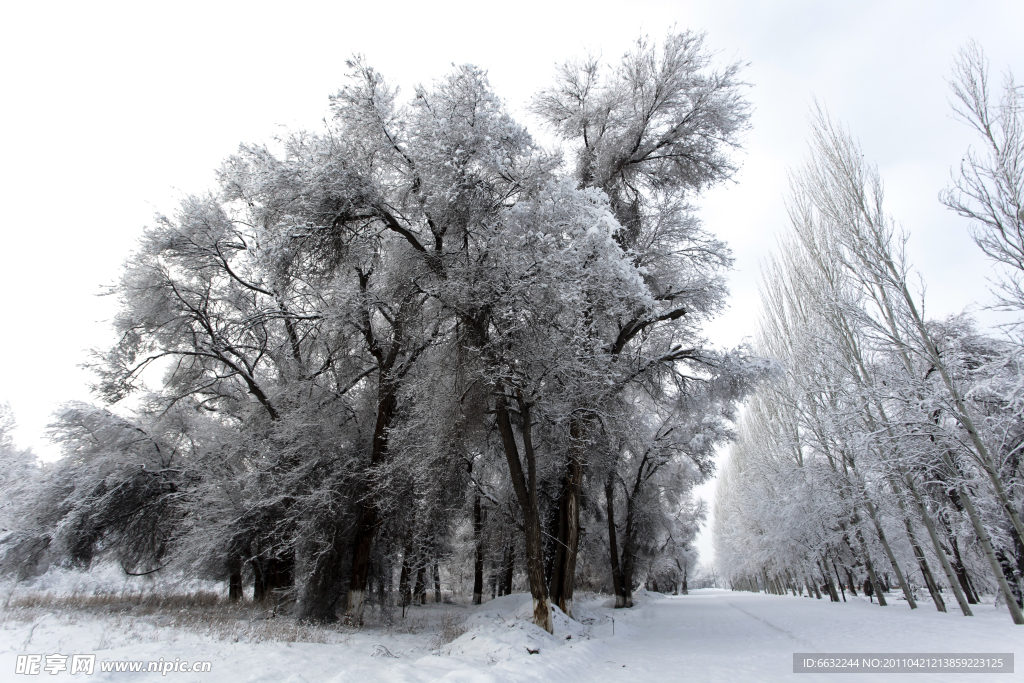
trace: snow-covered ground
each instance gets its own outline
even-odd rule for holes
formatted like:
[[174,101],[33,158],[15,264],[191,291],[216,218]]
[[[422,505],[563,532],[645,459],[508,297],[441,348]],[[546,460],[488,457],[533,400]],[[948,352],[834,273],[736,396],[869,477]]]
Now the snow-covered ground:
[[[900,601],[883,609],[860,598],[837,604],[805,598],[755,594],[709,589],[674,597],[640,593],[637,608],[612,611],[606,598],[595,597],[577,602],[578,623],[556,613],[554,637],[528,623],[531,610],[528,595],[506,596],[477,607],[439,604],[411,608],[409,615],[388,625],[360,629],[314,629],[266,614],[218,612],[215,623],[181,617],[166,609],[147,614],[76,609],[48,611],[46,607],[8,607],[0,624],[0,681],[37,680],[320,683],[416,681],[510,682],[527,681],[828,681],[955,681],[979,677],[956,674],[793,674],[793,652],[1024,652],[1024,627],[1014,627],[1004,609],[979,604],[974,618],[938,613],[927,604],[912,612]],[[97,654],[95,674],[15,675],[17,654]],[[102,673],[100,660],[160,660],[211,661],[211,673]],[[1018,663],[1016,674],[982,674],[979,680],[1022,680],[1024,664]],[[466,632],[443,646],[437,634],[446,628],[449,638],[466,628]]]

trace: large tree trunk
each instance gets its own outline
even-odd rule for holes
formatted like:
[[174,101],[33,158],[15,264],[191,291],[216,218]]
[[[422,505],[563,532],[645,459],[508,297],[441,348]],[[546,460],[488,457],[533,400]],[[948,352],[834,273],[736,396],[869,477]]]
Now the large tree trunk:
[[496,418],[510,474],[511,481],[522,511],[524,523],[527,573],[533,602],[534,624],[553,634],[553,628],[543,564],[543,543],[541,531],[539,506],[536,484],[536,464],[532,441],[530,406],[522,397],[517,398],[522,420],[523,449],[528,470],[524,473],[518,447],[504,396],[499,394],[496,404]]
[[282,590],[292,588],[294,585],[295,560],[294,553],[289,552],[283,556],[274,557],[269,560],[268,565],[270,580],[269,588],[273,590]]
[[[371,492],[366,492],[355,530],[350,587],[348,595],[347,620],[360,626],[363,622],[363,613],[373,539],[380,521],[376,501]],[[388,434],[397,404],[396,388],[387,376],[387,372],[382,368],[380,372],[377,418],[375,424],[371,451],[370,468],[374,467],[383,462],[387,450]]]

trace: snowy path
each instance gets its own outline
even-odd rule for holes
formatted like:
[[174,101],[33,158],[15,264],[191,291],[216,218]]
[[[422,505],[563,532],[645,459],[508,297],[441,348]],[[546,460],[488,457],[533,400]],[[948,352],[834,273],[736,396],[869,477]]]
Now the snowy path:
[[[912,612],[902,601],[884,608],[860,599],[838,604],[810,599],[710,590],[653,601],[632,612],[616,612],[616,637],[605,640],[599,650],[604,667],[597,663],[585,678],[596,682],[666,680],[693,681],[832,681],[886,683],[893,681],[963,681],[964,674],[792,674],[793,652],[1016,652],[1018,657],[1024,652],[1024,627],[1014,627],[1005,613],[988,606],[976,606],[976,616],[969,619],[953,613],[939,614],[928,604]],[[1016,674],[982,675],[982,680],[1024,680],[1024,662],[1017,662]]]
[[[37,680],[206,682],[223,683],[370,683],[380,681],[494,683],[538,681],[645,683],[649,681],[752,682],[795,681],[805,683],[824,681],[887,683],[894,681],[1024,681],[1024,661],[1017,661],[1016,674],[792,674],[792,654],[798,652],[1015,652],[1019,659],[1024,652],[1024,627],[1014,627],[1004,611],[980,604],[973,619],[955,613],[939,614],[927,604],[912,612],[901,600],[883,609],[862,599],[838,604],[803,598],[704,589],[687,596],[661,598],[655,595],[631,610],[614,610],[588,605],[599,621],[590,627],[590,638],[556,632],[557,640],[509,617],[508,606],[524,602],[525,613],[529,612],[528,595],[508,596],[475,609],[479,626],[452,644],[463,644],[456,655],[439,655],[426,644],[427,636],[386,635],[372,630],[353,632],[334,643],[228,642],[138,621],[125,628],[98,617],[48,615],[32,623],[5,621],[0,629],[0,682]],[[141,673],[19,676],[13,674],[16,653],[91,652],[110,659],[170,659],[207,660],[213,662],[213,675]],[[372,656],[381,643],[397,654],[397,658]],[[541,642],[539,655],[527,654],[525,644]],[[475,608],[447,606],[470,614]]]

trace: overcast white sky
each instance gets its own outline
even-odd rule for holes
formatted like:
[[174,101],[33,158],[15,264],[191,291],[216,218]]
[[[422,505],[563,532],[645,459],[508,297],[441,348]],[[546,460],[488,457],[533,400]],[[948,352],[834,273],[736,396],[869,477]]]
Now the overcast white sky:
[[[946,81],[956,49],[972,37],[982,44],[996,72],[1009,67],[1024,79],[1024,3],[1018,0],[957,2],[665,1],[388,2],[207,2],[170,3],[7,3],[0,26],[0,128],[2,132],[0,286],[7,312],[0,328],[0,402],[9,401],[19,422],[18,442],[52,458],[57,452],[41,437],[51,412],[67,399],[89,400],[87,373],[79,368],[90,347],[108,346],[115,301],[95,295],[114,280],[142,229],[157,211],[172,211],[179,196],[211,186],[214,168],[243,141],[265,141],[282,127],[316,127],[327,112],[327,97],[341,86],[347,57],[358,52],[403,90],[443,74],[454,63],[473,63],[489,70],[492,87],[517,111],[550,79],[556,64],[590,49],[614,61],[640,34],[660,38],[672,27],[704,30],[723,61],[750,62],[745,74],[755,111],[738,182],[705,196],[701,215],[735,251],[731,309],[709,331],[718,344],[733,346],[750,333],[757,313],[757,266],[784,227],[785,172],[804,158],[808,106],[814,96],[850,128],[886,179],[888,208],[912,235],[910,252],[927,285],[929,313],[938,317],[990,299],[985,281],[992,271],[968,237],[966,225],[935,200],[973,137],[949,112]],[[706,558],[711,545],[707,534],[699,544]]]

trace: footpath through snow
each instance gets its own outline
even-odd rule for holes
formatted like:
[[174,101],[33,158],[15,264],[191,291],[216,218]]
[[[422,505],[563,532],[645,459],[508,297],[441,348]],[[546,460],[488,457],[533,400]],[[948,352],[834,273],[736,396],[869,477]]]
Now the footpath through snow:
[[[369,629],[338,633],[334,642],[233,642],[147,621],[126,622],[119,618],[72,613],[45,615],[30,622],[8,617],[0,626],[0,681],[144,681],[240,683],[461,682],[591,681],[595,682],[688,681],[715,682],[724,681],[828,681],[886,683],[890,681],[947,681],[976,680],[964,674],[792,674],[792,654],[798,652],[1024,652],[1024,627],[1014,627],[1004,611],[980,604],[973,618],[921,608],[912,612],[902,601],[883,609],[860,598],[837,604],[812,599],[702,589],[687,596],[667,597],[643,593],[637,608],[614,611],[599,601],[581,604],[576,611],[583,624],[557,613],[554,637],[529,624],[529,598],[525,595],[505,596],[477,608],[437,605],[459,611],[468,632],[441,648],[429,644],[429,634],[405,635]],[[99,660],[211,661],[212,673],[121,673],[67,674],[15,675],[17,654],[96,653]],[[1024,680],[1024,662],[1018,662],[1016,674],[987,674],[979,680]]]

